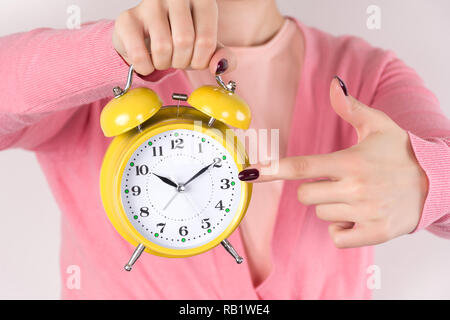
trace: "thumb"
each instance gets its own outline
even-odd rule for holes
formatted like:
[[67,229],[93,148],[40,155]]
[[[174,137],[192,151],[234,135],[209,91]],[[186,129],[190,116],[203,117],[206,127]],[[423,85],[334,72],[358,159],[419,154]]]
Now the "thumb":
[[364,140],[369,135],[373,132],[379,131],[389,119],[380,111],[367,106],[348,94],[347,88],[344,82],[336,75],[331,84],[330,95],[331,104],[335,112],[343,119],[350,124],[356,129],[358,136],[358,141]]
[[219,41],[216,50],[211,59],[209,64],[209,68],[210,72],[214,75],[222,75],[232,71],[236,68],[237,64],[237,60],[236,56],[233,51],[228,48],[224,47]]

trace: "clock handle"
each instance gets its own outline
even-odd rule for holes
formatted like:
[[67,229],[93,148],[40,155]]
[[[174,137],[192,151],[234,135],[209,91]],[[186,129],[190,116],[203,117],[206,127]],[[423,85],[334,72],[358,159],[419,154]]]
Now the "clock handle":
[[223,247],[227,250],[228,253],[230,253],[236,261],[236,263],[240,264],[243,262],[243,258],[238,254],[231,244],[227,239],[224,239],[221,243]]
[[125,270],[127,271],[131,271],[133,266],[135,263],[139,258],[145,249],[145,247],[143,244],[139,244],[134,251],[129,261],[128,262],[124,267]]
[[219,85],[221,87],[227,91],[233,93],[235,92],[236,88],[236,82],[234,81],[229,81],[228,84],[225,84],[225,83],[221,77],[220,75],[216,75],[215,80],[216,78],[216,81]]
[[132,84],[133,73],[134,69],[133,65],[130,65],[129,68],[127,82],[124,89],[118,86],[113,88],[114,97],[117,98],[127,93],[130,88]]

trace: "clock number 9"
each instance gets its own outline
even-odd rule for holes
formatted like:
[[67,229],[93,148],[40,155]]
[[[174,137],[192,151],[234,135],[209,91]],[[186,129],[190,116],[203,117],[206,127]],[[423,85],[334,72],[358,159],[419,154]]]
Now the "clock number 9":
[[187,226],[182,226],[181,228],[180,226],[179,233],[181,236],[186,236],[188,233]]
[[133,196],[137,196],[140,195],[141,191],[141,188],[140,187],[136,185],[137,186],[133,186],[131,189]]
[[147,207],[142,207],[140,210],[140,216],[143,217],[148,217],[149,215],[149,208]]

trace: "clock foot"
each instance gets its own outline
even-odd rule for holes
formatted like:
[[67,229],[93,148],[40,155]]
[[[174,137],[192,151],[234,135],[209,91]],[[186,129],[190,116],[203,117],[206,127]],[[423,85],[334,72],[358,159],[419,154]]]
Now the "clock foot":
[[227,252],[231,254],[236,261],[236,263],[240,264],[243,262],[243,258],[240,256],[239,255],[228,240],[226,239],[221,242],[221,243],[223,247],[227,250]]
[[126,265],[125,264],[124,268],[126,271],[131,271],[133,266],[145,249],[145,247],[143,244],[139,244],[134,251],[130,259]]

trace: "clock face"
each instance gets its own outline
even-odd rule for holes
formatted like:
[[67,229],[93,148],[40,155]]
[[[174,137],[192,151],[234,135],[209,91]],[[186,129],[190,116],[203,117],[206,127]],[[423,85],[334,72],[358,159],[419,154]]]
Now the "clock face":
[[198,131],[181,129],[166,131],[150,138],[137,148],[128,161],[122,176],[121,187],[122,205],[131,224],[140,234],[150,241],[161,246],[174,249],[188,249],[197,247],[210,242],[221,234],[230,224],[238,211],[241,195],[241,183],[238,179],[238,169],[233,157],[223,145],[208,135]]

